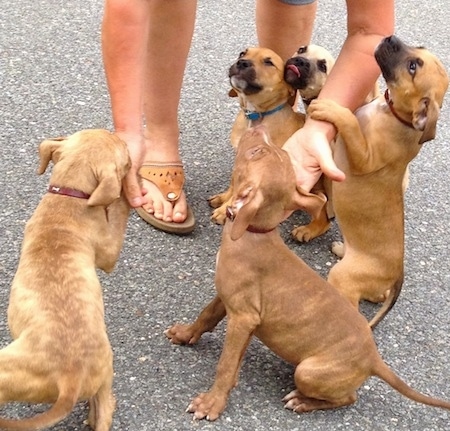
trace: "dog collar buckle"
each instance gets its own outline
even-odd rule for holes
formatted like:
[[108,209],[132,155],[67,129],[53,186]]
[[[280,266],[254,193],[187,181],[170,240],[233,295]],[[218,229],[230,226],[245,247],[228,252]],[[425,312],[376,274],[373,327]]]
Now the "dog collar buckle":
[[287,103],[284,103],[271,110],[264,112],[260,112],[245,110],[244,112],[247,119],[251,121],[255,121],[263,119],[264,117],[275,113],[283,109],[286,104]]
[[54,194],[62,195],[72,197],[83,199],[89,199],[90,195],[79,190],[74,189],[65,187],[59,187],[50,184],[48,187],[48,192]]

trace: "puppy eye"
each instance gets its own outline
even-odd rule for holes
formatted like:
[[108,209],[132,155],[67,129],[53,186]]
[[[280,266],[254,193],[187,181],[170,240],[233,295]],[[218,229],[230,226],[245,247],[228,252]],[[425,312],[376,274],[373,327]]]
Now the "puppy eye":
[[324,73],[327,73],[327,65],[326,60],[320,60],[317,62],[318,68],[319,70]]
[[422,67],[423,65],[423,60],[419,58],[411,60],[410,60],[408,64],[408,70],[411,75],[414,76],[416,72],[418,67]]
[[302,54],[306,52],[307,50],[307,46],[302,46],[298,49],[297,53],[300,54]]
[[246,51],[242,51],[241,53],[240,51],[238,58],[239,58],[243,57],[246,53]]
[[274,64],[270,58],[265,58],[264,60],[264,64],[267,65],[274,66]]

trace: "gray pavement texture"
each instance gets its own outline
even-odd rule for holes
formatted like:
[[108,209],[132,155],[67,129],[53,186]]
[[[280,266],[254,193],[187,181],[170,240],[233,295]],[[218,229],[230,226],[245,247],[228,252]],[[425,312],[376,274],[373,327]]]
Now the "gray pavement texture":
[[[293,369],[255,340],[249,346],[240,375],[240,382],[231,395],[225,413],[217,422],[195,421],[185,410],[191,398],[211,386],[224,337],[224,324],[193,347],[175,347],[168,342],[162,332],[174,322],[191,322],[214,293],[214,263],[222,228],[211,224],[206,197],[227,188],[233,157],[228,138],[237,107],[236,100],[228,98],[227,68],[244,48],[256,44],[253,0],[232,0],[217,2],[200,0],[197,22],[180,108],[182,153],[187,176],[187,194],[199,222],[193,235],[182,238],[156,231],[132,213],[123,250],[115,272],[109,275],[99,273],[104,290],[107,323],[115,357],[115,392],[118,402],[112,430],[212,430],[369,431],[394,430],[439,431],[449,429],[450,412],[420,405],[403,397],[375,377],[363,383],[356,405],[341,409],[298,415],[284,409],[281,398],[293,388]],[[66,135],[84,128],[112,128],[108,94],[105,83],[100,50],[101,1],[49,0],[1,0],[0,19],[0,344],[5,347],[10,341],[6,315],[10,285],[17,266],[24,226],[45,191],[48,175],[36,176],[38,144],[45,138]],[[448,97],[442,111],[435,141],[427,143],[411,167],[411,181],[406,196],[406,245],[404,289],[396,306],[374,334],[384,359],[412,386],[430,395],[450,398],[450,254],[448,250],[450,215],[450,189],[448,181],[450,126]],[[448,40],[449,1],[417,2],[407,0],[396,3],[396,34],[410,44],[428,46],[450,70],[450,48]],[[288,245],[324,277],[335,260],[330,251],[331,240],[340,238],[336,226],[321,238],[301,246],[288,237],[293,225],[307,222],[299,213],[284,223],[281,231]],[[331,0],[320,2],[313,40],[337,53],[345,35],[345,1]],[[70,416],[52,430],[86,430],[87,406],[81,402]],[[31,406],[2,407],[1,414],[31,415],[49,408],[45,405]]]

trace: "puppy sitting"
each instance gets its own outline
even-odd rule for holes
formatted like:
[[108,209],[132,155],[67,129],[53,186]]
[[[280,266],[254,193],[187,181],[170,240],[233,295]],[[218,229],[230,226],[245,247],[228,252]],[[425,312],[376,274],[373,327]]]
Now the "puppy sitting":
[[[230,96],[238,96],[241,108],[231,130],[231,143],[236,149],[242,135],[249,127],[262,124],[266,127],[276,146],[281,147],[292,134],[304,125],[305,114],[293,112],[292,105],[295,95],[295,91],[284,79],[284,62],[276,53],[269,49],[263,48],[249,48],[241,53],[238,59],[229,69],[229,75],[231,87]],[[218,224],[223,224],[226,217],[226,210],[233,192],[232,186],[225,192],[214,196],[209,199],[210,205],[215,208],[211,218]],[[329,228],[328,219],[325,226],[310,228],[319,234]],[[310,224],[319,224],[314,217]]]
[[370,323],[373,328],[391,309],[400,293],[403,281],[404,251],[404,179],[408,164],[419,152],[421,144],[434,138],[437,120],[449,80],[444,67],[436,57],[424,48],[408,47],[395,36],[383,40],[376,50],[375,56],[387,84],[385,96],[381,96],[357,110],[355,114],[329,100],[317,100],[312,102],[308,112],[312,118],[333,123],[339,132],[338,138],[334,146],[334,158],[337,166],[346,173],[346,180],[341,183],[332,182],[333,205],[339,227],[343,236],[345,248],[337,243],[332,250],[344,258],[331,269],[328,281],[339,290],[357,307],[361,299],[377,302],[386,301]]
[[217,296],[203,311],[192,325],[176,325],[166,331],[166,336],[177,344],[197,342],[203,332],[212,330],[223,317],[227,316],[226,338],[217,369],[215,381],[209,392],[200,394],[190,403],[188,410],[198,419],[216,420],[225,408],[230,391],[237,384],[240,365],[251,337],[255,335],[273,351],[287,361],[296,365],[295,376],[296,389],[285,397],[286,407],[300,413],[321,409],[327,409],[350,405],[357,400],[356,391],[369,376],[378,376],[402,394],[418,402],[449,409],[450,403],[423,395],[410,388],[387,366],[378,353],[371,331],[364,317],[334,288],[309,267],[284,244],[276,226],[295,208],[300,207],[313,213],[322,207],[321,196],[304,192],[296,187],[295,175],[288,155],[270,142],[262,127],[247,131],[239,144],[233,176],[233,197],[217,258],[216,277]]
[[130,162],[126,145],[119,138],[105,130],[83,130],[66,139],[46,140],[39,145],[40,165],[38,173],[43,174],[51,159],[55,164],[47,193],[42,199],[26,226],[19,265],[13,281],[8,312],[8,322],[14,341],[0,351],[0,403],[19,401],[34,403],[55,403],[48,411],[28,419],[0,419],[0,429],[38,430],[56,424],[68,415],[79,400],[90,400],[89,425],[97,431],[108,431],[111,426],[115,402],[112,392],[113,372],[113,357],[105,326],[101,287],[96,272],[96,267],[108,272],[113,270],[122,246],[129,210],[126,200],[121,196],[122,180],[129,169]]

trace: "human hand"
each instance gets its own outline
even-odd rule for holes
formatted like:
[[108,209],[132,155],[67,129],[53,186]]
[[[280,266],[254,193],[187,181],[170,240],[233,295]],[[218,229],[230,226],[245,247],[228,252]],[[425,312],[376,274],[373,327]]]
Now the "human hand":
[[145,197],[146,190],[140,185],[138,172],[144,160],[144,142],[142,136],[124,132],[115,132],[127,145],[131,161],[131,167],[124,179],[123,186],[124,193],[131,207],[136,208],[146,204],[147,200]]
[[322,173],[328,176],[331,180],[338,181],[344,181],[345,175],[342,171],[338,169],[333,159],[329,139],[332,139],[335,133],[333,126],[329,123],[307,119],[305,126],[293,134],[284,144],[283,149],[288,152],[292,162],[296,176],[297,184],[305,190],[309,192],[318,181]]

